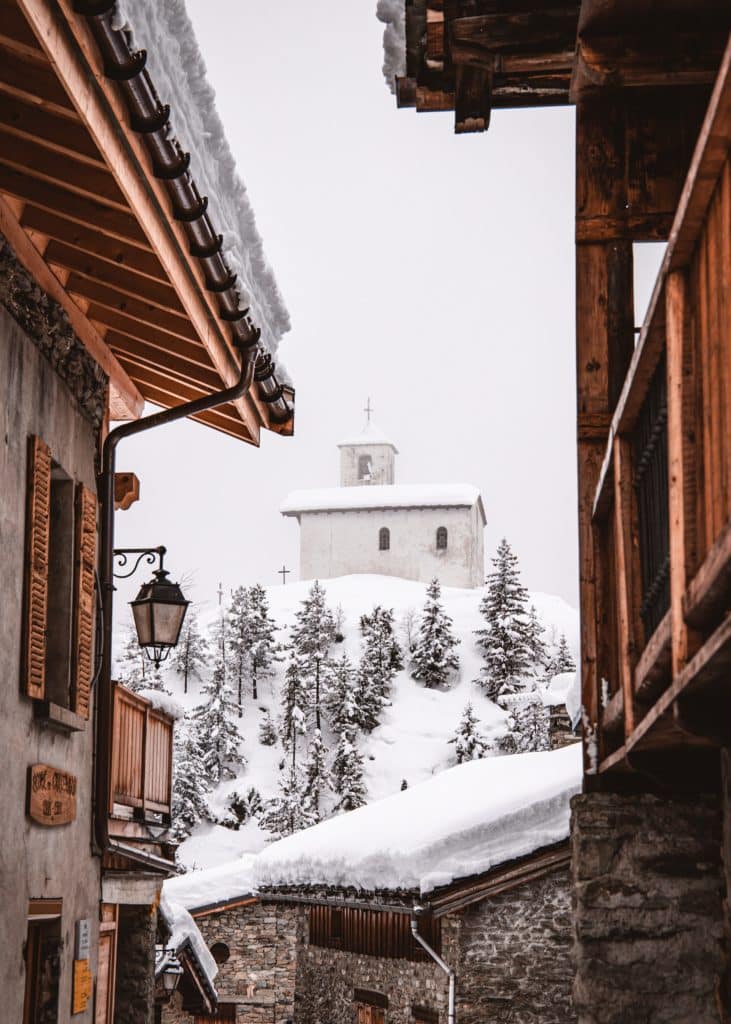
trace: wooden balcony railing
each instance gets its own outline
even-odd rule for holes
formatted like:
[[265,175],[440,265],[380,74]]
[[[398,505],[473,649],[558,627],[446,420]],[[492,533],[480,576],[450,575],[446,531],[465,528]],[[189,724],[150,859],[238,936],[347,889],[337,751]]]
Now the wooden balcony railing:
[[651,302],[611,424],[594,505],[593,539],[597,574],[597,627],[596,680],[602,691],[584,705],[599,707],[600,770],[611,770],[635,750],[707,743],[714,726],[711,711],[702,730],[698,724],[698,693],[719,716],[721,680],[731,671],[731,334],[731,163],[728,152],[731,117],[731,43],[699,138]]
[[153,820],[169,825],[171,812],[173,719],[160,710],[153,707],[150,701],[114,683],[112,763],[112,782],[110,798],[110,814],[114,813],[115,805],[132,808],[134,818],[141,820]]

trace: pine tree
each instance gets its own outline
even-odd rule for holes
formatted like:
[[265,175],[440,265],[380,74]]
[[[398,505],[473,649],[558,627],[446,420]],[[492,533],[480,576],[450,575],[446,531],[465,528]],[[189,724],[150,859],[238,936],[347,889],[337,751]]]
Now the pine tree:
[[511,700],[510,709],[512,721],[510,730],[515,740],[516,752],[520,753],[534,751],[546,751],[551,749],[549,709],[544,706],[540,694],[534,691],[528,695],[519,695]]
[[364,732],[369,733],[379,725],[383,710],[387,702],[384,696],[382,680],[372,663],[366,658],[362,658],[357,671],[354,694],[354,699],[356,711],[355,718],[355,724]]
[[468,702],[464,710],[455,734],[448,742],[455,744],[456,763],[460,764],[466,761],[481,759],[489,755],[489,745],[480,730],[478,720],[475,715],[472,703]]
[[231,655],[231,666],[237,686],[238,717],[243,716],[243,685],[248,664],[249,652],[252,641],[251,628],[251,617],[249,611],[249,591],[244,587],[240,586],[233,592],[231,603],[227,612],[227,638]]
[[255,584],[249,588],[249,607],[251,619],[251,646],[249,652],[249,669],[252,687],[252,698],[258,700],[258,681],[273,675],[273,662],[281,659],[280,649],[275,636],[277,627],[275,621],[270,615],[266,590],[259,584]]
[[257,817],[262,813],[263,805],[260,792],[257,788],[252,786],[244,793],[234,790],[227,797],[224,815],[219,819],[219,823],[225,827],[238,831],[242,824],[246,824],[250,820]]
[[196,710],[195,715],[199,725],[200,743],[208,776],[212,784],[218,783],[224,776],[235,777],[234,767],[245,764],[245,758],[241,749],[242,741],[236,723],[238,709],[232,689],[226,678],[225,663],[219,653],[216,658],[214,670],[210,681],[203,687],[201,692],[205,702]]
[[128,689],[135,692],[148,686],[146,677],[150,672],[152,665],[139,644],[136,631],[133,625],[128,625],[125,642],[115,665],[115,678]]
[[304,791],[304,782],[300,770],[295,766],[290,765],[281,774],[279,784],[279,795],[266,802],[259,820],[260,827],[273,834],[275,838],[283,838],[315,823],[312,813],[303,797]]
[[277,739],[277,734],[275,726],[270,713],[268,709],[264,709],[264,713],[259,725],[258,739],[261,744],[265,746],[275,746]]
[[547,667],[547,672],[551,677],[564,672],[572,672],[576,671],[576,665],[570,650],[565,634],[560,635],[559,643]]
[[476,631],[477,641],[482,650],[484,660],[479,681],[490,698],[494,699],[505,694],[517,692],[522,687],[521,678],[529,673],[532,662],[532,653],[529,641],[527,601],[528,593],[520,581],[517,557],[513,554],[507,541],[503,538],[493,559],[494,571],[488,576],[487,591],[480,604],[480,611],[486,623],[485,627]]
[[330,774],[327,764],[327,753],[320,730],[315,729],[308,751],[308,755],[304,768],[304,782],[303,797],[313,818],[316,822],[321,820],[321,798],[324,791],[329,786]]
[[531,604],[528,615],[528,620],[526,628],[526,638],[535,673],[541,674],[545,671],[548,660],[548,652],[546,643],[544,639],[544,628],[540,620],[535,606]]
[[150,690],[159,692],[170,695],[170,691],[165,685],[160,667],[150,663],[144,683],[140,690]]
[[357,687],[355,674],[351,661],[344,652],[340,659],[333,664],[323,699],[323,706],[329,724],[334,734],[338,735],[344,730],[354,730],[357,726],[361,726],[361,716],[357,701]]
[[326,593],[318,581],[314,581],[307,597],[302,603],[302,608],[296,614],[291,636],[292,647],[301,661],[304,676],[308,683],[310,691],[307,711],[314,714],[315,727],[321,730],[321,698],[326,682],[329,651],[335,639],[335,622],[332,613],[325,603]]
[[206,797],[209,790],[206,769],[195,723],[187,718],[176,723],[174,733],[173,760],[172,823],[172,834],[177,841],[188,837],[196,824],[210,816]]
[[177,673],[183,676],[184,684],[184,693],[188,692],[188,678],[196,678],[201,679],[201,669],[208,664],[209,660],[208,642],[199,629],[198,616],[191,610],[186,617],[180,640],[173,656],[173,667]]
[[403,669],[403,656],[395,635],[393,610],[376,605],[371,613],[361,616],[360,627],[364,642],[364,652],[363,657],[369,661],[383,682],[384,696],[395,674]]
[[306,720],[307,692],[302,663],[302,659],[295,654],[291,659],[287,667],[281,691],[281,703],[280,736],[283,746],[293,751],[296,758],[296,748],[297,738],[306,732]]
[[411,663],[411,674],[414,679],[422,680],[428,688],[442,687],[448,682],[451,672],[459,668],[459,659],[454,649],[458,646],[459,641],[452,632],[452,620],[445,611],[440,601],[441,591],[438,579],[434,578],[428,586],[426,600],[419,623],[419,628]]
[[340,735],[331,767],[332,789],[336,796],[335,811],[349,811],[365,804],[367,793],[363,776],[363,759],[356,746],[354,735],[344,730]]

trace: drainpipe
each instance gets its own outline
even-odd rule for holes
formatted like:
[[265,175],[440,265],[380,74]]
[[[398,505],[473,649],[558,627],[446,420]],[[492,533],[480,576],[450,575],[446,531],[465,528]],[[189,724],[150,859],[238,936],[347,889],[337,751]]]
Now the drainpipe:
[[413,912],[410,923],[412,935],[434,961],[448,976],[448,1024],[455,1024],[455,1002],[456,974],[418,932],[418,915],[424,911],[421,907],[415,906]]
[[117,446],[123,439],[225,404],[243,396],[250,388],[254,380],[257,361],[262,354],[258,344],[260,332],[253,328],[247,340],[236,345],[243,352],[238,382],[232,386],[220,391],[134,421],[124,422],[108,433],[103,446],[101,472],[98,479],[98,487],[101,517],[100,555],[101,661],[98,677],[96,716],[94,829],[95,849],[97,853],[116,852],[160,870],[165,860],[110,839],[108,821],[110,807],[112,730],[113,724],[112,689],[112,630],[113,610],[114,482]]

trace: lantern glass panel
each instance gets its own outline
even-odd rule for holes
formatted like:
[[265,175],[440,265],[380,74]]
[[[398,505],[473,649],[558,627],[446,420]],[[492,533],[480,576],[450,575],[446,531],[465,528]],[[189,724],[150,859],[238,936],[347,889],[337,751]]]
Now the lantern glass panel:
[[139,644],[143,647],[150,646],[154,641],[152,605],[147,601],[133,602],[131,605]]

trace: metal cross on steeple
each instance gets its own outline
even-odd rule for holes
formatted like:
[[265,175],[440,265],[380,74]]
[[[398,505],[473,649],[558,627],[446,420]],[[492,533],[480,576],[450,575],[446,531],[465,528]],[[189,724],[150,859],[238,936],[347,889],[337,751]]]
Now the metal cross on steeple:
[[291,571],[287,569],[284,563],[281,569],[277,571],[277,574],[282,575],[283,585],[286,584],[286,575],[290,574]]
[[371,420],[371,415],[374,409],[371,405],[370,401],[370,397],[368,397],[366,406],[363,411],[367,414],[367,424],[370,424]]

